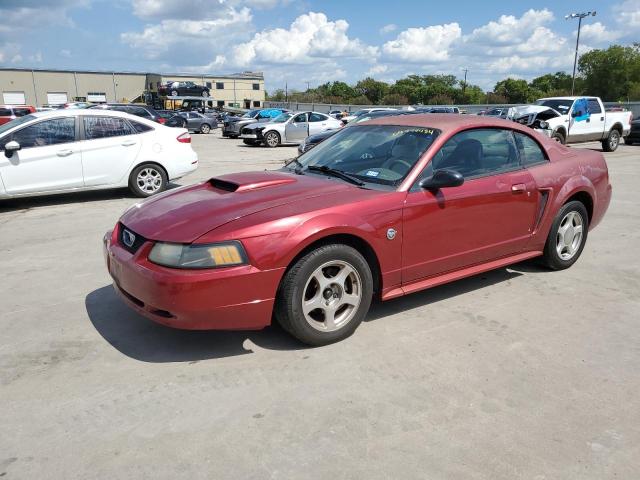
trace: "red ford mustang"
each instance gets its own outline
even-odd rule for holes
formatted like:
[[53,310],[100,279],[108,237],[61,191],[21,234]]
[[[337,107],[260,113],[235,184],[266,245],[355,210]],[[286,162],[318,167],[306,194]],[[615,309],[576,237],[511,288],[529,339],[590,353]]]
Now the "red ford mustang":
[[279,170],[225,175],[197,184],[169,191],[130,208],[105,238],[105,257],[116,289],[131,307],[160,324],[183,329],[261,329],[274,319],[299,340],[316,346],[349,337],[364,318],[374,295],[386,300],[537,256],[551,269],[569,268],[580,256],[590,230],[601,221],[612,196],[607,167],[602,154],[594,151],[568,148],[515,123],[487,117],[430,114],[384,117],[343,130]]

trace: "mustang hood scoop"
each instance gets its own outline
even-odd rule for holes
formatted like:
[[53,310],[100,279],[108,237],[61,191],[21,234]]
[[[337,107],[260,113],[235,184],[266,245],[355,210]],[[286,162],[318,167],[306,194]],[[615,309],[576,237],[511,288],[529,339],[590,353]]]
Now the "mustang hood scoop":
[[[241,192],[291,183],[295,183],[295,178],[278,178],[255,180],[252,178],[247,179],[244,183],[233,182],[219,178],[213,178],[208,181],[215,188],[230,192]],[[242,175],[240,174],[235,177]]]
[[201,236],[224,224],[264,210],[313,198],[327,196],[353,187],[347,184],[331,181],[314,176],[303,176],[274,171],[248,172],[220,176],[199,184],[168,191],[144,201],[125,212],[121,219],[122,223],[134,232],[153,240],[181,243],[191,243]]

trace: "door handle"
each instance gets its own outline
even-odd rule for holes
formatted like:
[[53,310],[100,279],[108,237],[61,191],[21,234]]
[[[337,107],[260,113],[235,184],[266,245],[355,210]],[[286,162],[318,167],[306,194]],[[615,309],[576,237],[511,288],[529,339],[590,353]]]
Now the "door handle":
[[70,155],[74,152],[71,150],[61,150],[57,152],[57,156],[61,157],[65,157]]
[[603,116],[599,118],[601,119],[599,120],[604,121],[605,117]]
[[127,141],[120,144],[123,146],[132,146],[136,144],[136,142],[134,141]]
[[526,187],[525,184],[519,183],[521,184],[516,184],[512,185],[511,190],[513,194],[521,194],[525,192],[526,191]]

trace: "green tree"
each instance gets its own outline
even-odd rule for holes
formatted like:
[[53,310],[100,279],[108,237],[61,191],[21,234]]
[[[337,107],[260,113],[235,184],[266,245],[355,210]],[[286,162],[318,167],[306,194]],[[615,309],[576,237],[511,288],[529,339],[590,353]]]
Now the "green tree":
[[606,101],[612,101],[627,100],[630,96],[633,85],[640,77],[640,43],[632,46],[613,45],[604,50],[593,50],[586,53],[581,56],[578,63],[578,69],[584,79],[584,89],[588,94],[599,96]]
[[371,105],[372,101],[367,97],[363,95],[361,95],[351,99],[351,104],[356,105]]
[[547,95],[552,96],[570,95],[571,91],[572,79],[571,75],[565,72],[558,72],[551,74],[546,74],[533,79],[530,84],[530,87],[539,91],[543,96]]
[[363,95],[370,99],[373,103],[378,104],[389,91],[389,85],[386,83],[381,81],[377,81],[370,77],[364,79],[357,82],[354,88],[355,92],[359,95]]
[[407,97],[396,93],[389,93],[382,98],[380,103],[383,105],[408,105],[409,101]]
[[506,98],[508,103],[526,103],[528,100],[529,86],[526,80],[520,79],[508,78],[498,82],[494,88],[493,92]]

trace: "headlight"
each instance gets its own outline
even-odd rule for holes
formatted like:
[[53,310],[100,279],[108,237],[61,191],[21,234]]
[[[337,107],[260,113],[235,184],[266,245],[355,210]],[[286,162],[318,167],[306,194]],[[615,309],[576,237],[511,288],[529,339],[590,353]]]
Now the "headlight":
[[545,129],[547,129],[549,125],[548,123],[544,121],[541,121],[539,122],[540,128]]
[[229,242],[212,244],[193,244],[189,245],[181,244],[159,242],[154,245],[149,255],[149,260],[154,263],[168,267],[190,269],[213,268],[247,264],[247,256],[240,242],[233,241]]

